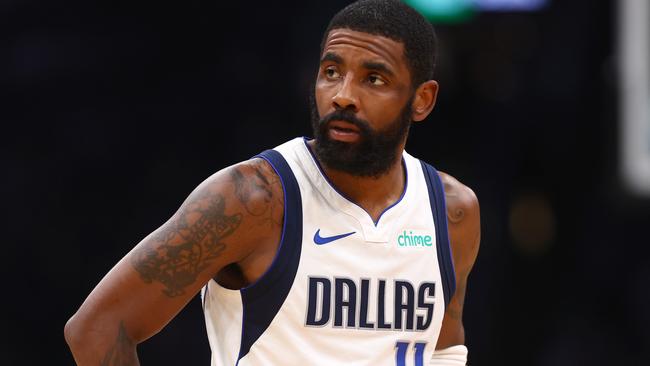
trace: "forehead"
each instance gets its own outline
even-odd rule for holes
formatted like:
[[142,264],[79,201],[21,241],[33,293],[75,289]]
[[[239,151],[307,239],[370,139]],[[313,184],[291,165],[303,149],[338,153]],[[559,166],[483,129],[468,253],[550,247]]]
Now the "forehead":
[[396,69],[406,69],[404,53],[404,47],[402,43],[383,36],[361,32],[343,28],[331,30],[328,34],[323,47],[323,55],[329,52],[333,52],[343,57],[345,52],[354,52],[363,54],[366,57],[380,60],[388,63]]

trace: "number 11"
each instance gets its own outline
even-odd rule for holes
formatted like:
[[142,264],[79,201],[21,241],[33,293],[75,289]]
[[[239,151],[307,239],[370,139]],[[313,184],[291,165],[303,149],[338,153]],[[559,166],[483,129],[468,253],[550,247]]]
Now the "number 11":
[[[396,350],[396,366],[406,366],[406,354],[410,343],[406,342],[398,341],[395,346]],[[415,362],[415,366],[424,366],[424,351],[426,346],[426,342],[416,342],[414,345],[415,353],[414,358]]]

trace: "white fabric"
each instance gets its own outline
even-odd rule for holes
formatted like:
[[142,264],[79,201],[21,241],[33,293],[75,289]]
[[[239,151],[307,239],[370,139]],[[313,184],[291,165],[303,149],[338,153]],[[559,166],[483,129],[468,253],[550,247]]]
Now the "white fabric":
[[456,345],[443,349],[439,350],[435,350],[431,359],[430,364],[432,366],[466,366],[467,360],[468,350],[466,346],[462,345]]
[[[384,212],[376,224],[364,209],[347,199],[334,189],[323,175],[302,138],[297,138],[276,148],[286,160],[298,182],[302,198],[303,229],[300,259],[296,275],[286,298],[270,324],[244,357],[237,361],[242,330],[242,321],[246,321],[239,291],[225,290],[214,281],[210,281],[204,294],[206,324],[212,352],[212,366],[239,365],[354,365],[395,366],[396,357],[403,359],[406,366],[413,366],[432,357],[440,330],[445,309],[442,279],[436,248],[436,230],[428,197],[427,187],[420,161],[404,152],[404,161],[407,173],[407,188],[401,200]],[[327,324],[315,326],[307,323],[311,278],[325,278],[331,281],[331,318]],[[347,325],[347,311],[343,315],[343,326],[333,325],[335,314],[335,283],[338,279],[349,279],[356,284],[356,320],[353,327]],[[402,313],[403,325],[395,329],[395,293],[398,282],[412,284],[415,310],[411,319],[413,325],[426,318],[430,320],[425,329],[407,328],[407,311]],[[321,237],[355,233],[324,245],[316,245],[314,239],[318,229]],[[425,245],[405,245],[404,235],[428,238]],[[371,324],[370,328],[362,326],[360,304],[366,298],[367,324]],[[435,292],[418,291],[423,285],[435,283]],[[379,330],[380,312],[389,326]],[[379,291],[384,292],[383,307],[379,306]],[[322,312],[323,307],[318,304],[317,313]],[[363,282],[366,286],[365,295],[361,289]],[[350,297],[349,292],[344,292],[344,299]],[[322,285],[317,291],[324,291]]]

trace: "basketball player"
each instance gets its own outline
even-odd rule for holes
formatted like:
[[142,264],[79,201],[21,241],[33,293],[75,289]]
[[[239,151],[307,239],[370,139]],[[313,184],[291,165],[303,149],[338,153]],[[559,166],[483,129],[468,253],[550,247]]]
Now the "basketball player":
[[411,123],[424,120],[434,107],[439,84],[432,80],[435,48],[432,26],[412,9],[396,0],[363,0],[347,6],[333,18],[324,35],[319,69],[312,98],[314,139],[297,138],[242,163],[221,170],[199,185],[170,219],[141,242],[108,273],[66,325],[65,336],[78,365],[138,365],[136,345],[159,332],[197,293],[201,292],[213,365],[465,365],[467,357],[461,318],[467,279],[479,247],[479,208],[474,192],[449,175],[440,172],[403,151]]

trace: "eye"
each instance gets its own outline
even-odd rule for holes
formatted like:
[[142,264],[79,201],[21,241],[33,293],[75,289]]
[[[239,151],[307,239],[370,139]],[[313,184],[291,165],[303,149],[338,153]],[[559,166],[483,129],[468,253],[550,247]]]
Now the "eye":
[[324,72],[327,77],[331,79],[335,79],[340,77],[340,73],[338,72],[334,66],[330,66],[326,68]]
[[371,74],[368,78],[368,80],[372,85],[379,86],[385,85],[386,83],[380,76],[375,74]]

